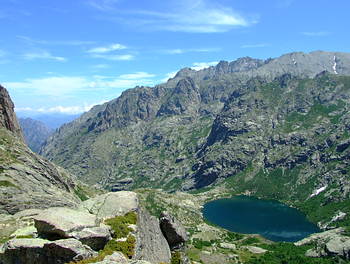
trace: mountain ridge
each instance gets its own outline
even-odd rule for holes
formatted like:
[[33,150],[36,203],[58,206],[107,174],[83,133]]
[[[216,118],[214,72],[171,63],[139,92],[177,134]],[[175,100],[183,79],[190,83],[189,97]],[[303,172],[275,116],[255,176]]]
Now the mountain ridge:
[[[191,122],[196,125],[198,133],[206,136],[215,118],[220,112],[228,98],[255,77],[267,82],[286,73],[302,78],[314,77],[322,71],[334,72],[335,59],[337,62],[336,73],[350,75],[350,53],[325,52],[318,51],[307,54],[299,52],[287,54],[275,59],[261,60],[245,57],[230,63],[223,61],[214,66],[198,71],[186,69],[180,70],[177,75],[166,83],[157,85],[153,87],[138,87],[124,91],[121,96],[107,103],[97,106],[74,121],[61,127],[48,141],[46,145],[41,149],[41,154],[63,166],[77,173],[79,178],[83,178],[89,182],[102,182],[107,188],[112,182],[114,177],[116,180],[128,177],[133,177],[133,173],[127,170],[131,168],[140,175],[148,174],[145,179],[153,179],[151,171],[161,166],[173,167],[167,172],[157,172],[156,181],[166,181],[164,174],[174,174],[170,177],[176,185],[183,177],[187,178],[188,169],[195,165],[194,154],[203,142],[204,138],[197,138],[192,132]],[[187,135],[192,138],[191,142],[181,142],[183,151],[179,151],[174,145],[178,140],[174,138],[170,139],[166,136],[177,130],[180,126],[184,127]],[[137,157],[129,162],[120,153],[129,153],[128,145],[132,146],[135,153],[144,152],[150,163]],[[123,139],[122,131],[130,135],[132,139]],[[99,147],[107,150],[108,155],[100,152]],[[101,155],[103,160],[92,162],[94,155],[98,160]],[[143,163],[137,170],[132,164]],[[154,148],[158,143],[162,150]],[[112,139],[115,137],[119,138],[120,143]],[[137,132],[128,131],[128,126]],[[175,162],[182,159],[186,162]],[[145,176],[135,176],[140,179]],[[107,136],[102,139],[104,132]],[[167,130],[162,133],[158,130]],[[161,122],[161,127],[156,131]]]

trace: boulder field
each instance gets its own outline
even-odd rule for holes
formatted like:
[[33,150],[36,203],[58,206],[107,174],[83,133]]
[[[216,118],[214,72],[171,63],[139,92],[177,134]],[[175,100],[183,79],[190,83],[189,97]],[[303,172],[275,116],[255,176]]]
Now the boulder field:
[[[162,213],[161,224],[157,218],[151,215],[140,206],[136,193],[125,191],[102,194],[83,202],[75,209],[63,207],[53,207],[42,210],[28,210],[20,212],[13,216],[21,228],[12,233],[12,238],[0,246],[0,264],[27,264],[31,263],[42,264],[51,264],[78,263],[83,260],[94,261],[88,263],[162,263],[171,263],[171,248],[179,245],[187,240],[187,235],[180,222],[168,213]],[[112,220],[130,214],[136,214],[137,218],[136,225],[127,225],[128,234],[120,238],[119,230],[115,228],[115,224],[108,225]],[[121,247],[119,251],[109,251],[102,257],[100,252],[106,252],[113,243],[125,243],[130,240],[134,241],[132,255],[126,254]]]

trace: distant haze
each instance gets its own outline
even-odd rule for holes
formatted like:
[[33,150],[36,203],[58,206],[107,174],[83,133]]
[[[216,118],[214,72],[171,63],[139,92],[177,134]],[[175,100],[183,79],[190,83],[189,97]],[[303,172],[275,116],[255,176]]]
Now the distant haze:
[[56,113],[50,114],[46,114],[34,115],[36,114],[30,115],[26,115],[22,113],[16,113],[18,117],[23,118],[29,117],[35,120],[41,121],[43,123],[48,127],[52,129],[56,129],[63,125],[63,124],[68,123],[72,121],[80,116],[79,114],[73,115],[68,115]]

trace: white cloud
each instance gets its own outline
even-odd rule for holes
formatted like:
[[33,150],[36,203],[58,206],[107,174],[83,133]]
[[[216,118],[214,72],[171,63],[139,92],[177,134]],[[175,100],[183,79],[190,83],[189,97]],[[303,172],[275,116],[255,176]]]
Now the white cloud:
[[121,44],[117,43],[106,46],[98,47],[97,47],[90,49],[86,52],[91,53],[107,53],[115,51],[120,50],[126,49],[127,47]]
[[17,94],[29,94],[40,96],[45,96],[49,98],[53,97],[70,96],[76,96],[80,93],[86,93],[113,91],[116,89],[122,89],[131,88],[140,85],[153,86],[154,82],[151,78],[156,75],[144,72],[138,72],[136,73],[126,74],[115,77],[101,76],[97,75],[90,77],[83,77],[77,76],[73,77],[69,76],[63,77],[47,77],[36,79],[27,79],[21,82],[12,82],[4,83],[5,86],[11,90],[16,91]]
[[317,32],[302,32],[303,35],[313,37],[318,37],[327,36],[331,34],[330,32],[324,31],[319,31]]
[[124,10],[120,4],[117,9],[115,5],[116,1],[97,1],[95,0],[93,6],[102,11],[108,11],[109,16],[105,16],[102,18],[126,23],[147,30],[154,30],[177,31],[184,32],[205,33],[226,32],[237,27],[247,27],[257,22],[256,19],[249,19],[241,15],[229,7],[220,5],[211,0],[204,0],[188,1],[184,0],[176,1],[167,1],[160,5],[154,0],[150,0],[154,5],[158,7],[158,11],[142,10]]
[[71,114],[78,114],[89,111],[90,109],[96,105],[99,105],[104,103],[108,101],[105,100],[103,101],[91,104],[87,104],[72,106],[64,106],[44,107],[39,108],[25,107],[16,107],[15,110],[16,112],[45,113],[50,113]]
[[262,48],[270,46],[270,44],[266,43],[260,43],[256,44],[246,44],[241,46],[241,48]]
[[176,76],[177,72],[178,71],[174,71],[174,72],[167,73],[165,78],[160,81],[163,82],[167,82],[170,78],[174,78]]
[[212,62],[196,62],[192,64],[194,65],[190,68],[192,69],[198,71],[208,67],[217,65],[219,63],[216,61]]
[[137,73],[128,74],[124,74],[119,76],[120,79],[125,79],[132,80],[139,79],[152,78],[156,76],[153,74],[148,73],[144,72],[135,72]]
[[38,51],[40,52],[27,53],[23,55],[24,58],[28,60],[43,59],[53,60],[63,62],[67,60],[66,58],[57,56],[53,56],[50,52],[46,51]]
[[109,60],[116,61],[129,61],[134,59],[135,58],[134,55],[128,54],[121,55],[107,54],[93,54],[92,56],[93,58],[97,58]]
[[215,52],[220,51],[220,48],[197,48],[195,49],[174,49],[166,50],[165,53],[172,54],[182,54],[192,52],[197,52],[201,53],[210,52]]
[[86,78],[80,77],[44,77],[46,78],[34,79],[28,79],[22,82],[13,82],[5,83],[5,86],[10,89],[27,91],[37,95],[50,96],[59,96],[66,95],[83,90],[86,90],[93,85]]
[[106,69],[110,67],[110,65],[106,64],[96,64],[98,65],[93,65],[92,68],[99,69]]
[[29,44],[49,45],[55,45],[70,46],[74,46],[91,45],[95,43],[94,41],[90,41],[74,40],[63,40],[51,41],[36,39],[26,36],[18,35],[17,38]]
[[105,11],[114,10],[113,5],[119,1],[120,0],[91,0],[87,2],[89,3],[88,4],[95,8],[99,9],[100,10]]

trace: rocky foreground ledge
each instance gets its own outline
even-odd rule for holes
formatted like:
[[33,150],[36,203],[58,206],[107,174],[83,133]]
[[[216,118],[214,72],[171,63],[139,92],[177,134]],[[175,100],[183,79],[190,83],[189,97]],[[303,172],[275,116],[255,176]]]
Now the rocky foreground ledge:
[[21,227],[11,234],[10,239],[0,246],[0,264],[25,264],[34,263],[38,264],[91,263],[105,264],[110,263],[171,263],[171,249],[178,248],[187,240],[186,232],[179,222],[166,212],[163,213],[160,221],[140,206],[136,193],[123,191],[100,195],[83,202],[75,209],[63,207],[55,207],[43,210],[25,210],[13,216],[16,220],[16,224]]

